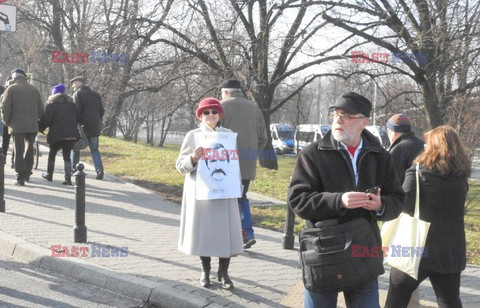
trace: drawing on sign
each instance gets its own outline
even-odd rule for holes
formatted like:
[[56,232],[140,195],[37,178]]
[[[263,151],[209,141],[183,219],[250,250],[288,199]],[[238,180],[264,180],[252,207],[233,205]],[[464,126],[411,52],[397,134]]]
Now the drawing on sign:
[[203,155],[198,164],[196,178],[196,200],[202,200],[236,198],[241,197],[241,188],[240,171],[236,146],[237,133],[211,132],[200,133],[195,133],[195,139],[196,147],[200,146],[203,147]]

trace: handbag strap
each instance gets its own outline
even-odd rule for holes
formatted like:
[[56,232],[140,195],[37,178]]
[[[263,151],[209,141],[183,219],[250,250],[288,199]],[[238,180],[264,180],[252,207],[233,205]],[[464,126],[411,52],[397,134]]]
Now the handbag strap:
[[416,194],[415,205],[414,218],[420,219],[419,218],[419,198],[420,194],[419,175],[419,165],[417,162],[416,167]]

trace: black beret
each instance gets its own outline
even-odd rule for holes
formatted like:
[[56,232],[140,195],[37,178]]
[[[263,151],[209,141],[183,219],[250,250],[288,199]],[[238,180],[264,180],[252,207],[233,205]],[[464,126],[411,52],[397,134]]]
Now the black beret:
[[368,99],[361,95],[357,93],[353,92],[348,92],[339,98],[338,98],[335,104],[329,108],[336,108],[341,109],[350,114],[362,114],[366,116],[366,117],[370,117],[370,115],[372,108],[372,103]]
[[26,74],[24,70],[20,68],[15,68],[15,69],[11,71],[12,76],[14,73],[17,73],[21,74],[26,77]]
[[72,83],[76,81],[81,81],[79,82],[85,83],[85,78],[81,76],[78,76],[70,80],[70,83]]
[[220,89],[225,88],[236,88],[241,89],[241,84],[238,80],[234,79],[226,79],[228,80],[224,80],[219,86]]

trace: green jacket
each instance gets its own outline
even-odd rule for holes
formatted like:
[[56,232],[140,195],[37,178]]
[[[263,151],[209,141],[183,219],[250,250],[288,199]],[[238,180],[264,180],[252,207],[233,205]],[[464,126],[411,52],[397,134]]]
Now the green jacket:
[[4,92],[2,102],[2,118],[4,123],[9,127],[9,131],[11,134],[24,133],[35,133],[39,131],[38,120],[43,120],[44,114],[44,107],[38,89],[27,82],[25,78],[20,78],[15,80],[14,84],[10,85]]

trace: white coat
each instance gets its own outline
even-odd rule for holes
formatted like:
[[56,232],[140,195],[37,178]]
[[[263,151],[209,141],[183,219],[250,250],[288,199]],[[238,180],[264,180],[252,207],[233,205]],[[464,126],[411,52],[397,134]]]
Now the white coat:
[[[237,199],[196,200],[195,196],[196,180],[196,171],[197,165],[193,165],[191,155],[195,148],[194,133],[199,132],[210,132],[214,130],[202,123],[199,128],[188,132],[183,141],[176,163],[176,169],[181,173],[185,175],[178,246],[179,251],[191,255],[199,256],[228,258],[243,252],[243,244],[241,223]],[[215,131],[222,132],[232,132],[228,129],[219,127]]]

